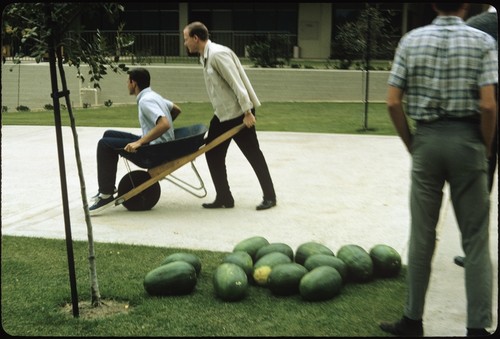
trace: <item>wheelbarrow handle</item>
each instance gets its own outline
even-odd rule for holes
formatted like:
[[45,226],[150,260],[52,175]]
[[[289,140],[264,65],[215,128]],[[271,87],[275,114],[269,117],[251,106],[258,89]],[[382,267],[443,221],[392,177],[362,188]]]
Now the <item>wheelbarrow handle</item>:
[[203,153],[207,152],[212,149],[219,145],[223,142],[229,139],[245,128],[247,126],[243,123],[237,126],[236,126],[222,134],[213,140],[211,142],[200,148],[200,150],[203,150],[202,154]]

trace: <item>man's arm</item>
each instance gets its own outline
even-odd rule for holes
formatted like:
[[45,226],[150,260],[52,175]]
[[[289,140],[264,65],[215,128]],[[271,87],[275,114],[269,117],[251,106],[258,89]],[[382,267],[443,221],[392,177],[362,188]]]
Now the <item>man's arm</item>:
[[237,62],[230,53],[220,53],[213,57],[212,62],[213,62],[212,66],[215,71],[217,71],[221,78],[224,79],[229,86],[233,91],[244,114],[243,123],[249,128],[255,125],[256,120],[251,111],[253,104],[244,85],[239,73]]
[[480,100],[479,105],[481,113],[481,131],[484,143],[486,147],[487,151],[487,156],[490,157],[491,155],[491,150],[496,128],[497,111],[496,96],[496,85],[488,85],[481,87],[480,92]]
[[387,101],[386,101],[389,114],[397,132],[400,137],[408,150],[411,154],[411,147],[412,137],[406,117],[404,112],[402,99],[404,93],[402,89],[393,86],[389,86],[388,91],[387,97]]
[[227,83],[234,93],[243,112],[246,112],[251,110],[253,106],[245,86],[241,78],[237,67],[236,60],[234,60],[232,56],[229,52],[227,53],[218,53],[213,56],[211,64],[213,69],[217,72],[222,79]]
[[146,144],[158,138],[170,128],[169,120],[164,116],[158,117],[158,119],[154,128],[152,129],[145,135],[138,140],[134,142],[127,144],[124,149],[125,151],[134,153],[140,147],[144,144]]
[[179,106],[175,104],[173,104],[173,108],[170,110],[171,118],[172,116],[172,121],[174,121],[182,111],[181,110]]

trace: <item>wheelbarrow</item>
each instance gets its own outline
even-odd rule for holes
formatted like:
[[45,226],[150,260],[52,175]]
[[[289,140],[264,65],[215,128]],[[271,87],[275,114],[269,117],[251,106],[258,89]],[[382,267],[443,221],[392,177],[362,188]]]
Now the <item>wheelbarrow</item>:
[[[203,181],[196,168],[193,160],[232,137],[244,128],[245,124],[241,124],[224,133],[209,143],[205,144],[205,135],[208,129],[205,125],[198,124],[191,126],[176,128],[174,132],[175,139],[165,143],[142,146],[134,153],[127,152],[122,149],[119,153],[124,160],[128,171],[121,179],[118,186],[118,196],[114,202],[115,206],[122,204],[130,211],[142,211],[152,209],[159,200],[161,193],[159,181],[165,179],[197,197],[202,198],[206,196],[206,191]],[[199,182],[194,185],[180,179],[172,174],[174,171],[191,162],[191,166]],[[137,166],[147,170],[137,170],[131,171],[128,160]]]

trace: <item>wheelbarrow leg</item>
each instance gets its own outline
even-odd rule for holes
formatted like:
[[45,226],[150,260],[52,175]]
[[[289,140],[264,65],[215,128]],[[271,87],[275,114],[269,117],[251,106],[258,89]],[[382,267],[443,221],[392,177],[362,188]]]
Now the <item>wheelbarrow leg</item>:
[[203,180],[200,175],[195,165],[193,160],[191,163],[191,167],[198,181],[198,186],[196,186],[171,174],[163,179],[168,181],[187,192],[196,197],[201,198],[205,197],[207,195],[207,191],[204,184]]

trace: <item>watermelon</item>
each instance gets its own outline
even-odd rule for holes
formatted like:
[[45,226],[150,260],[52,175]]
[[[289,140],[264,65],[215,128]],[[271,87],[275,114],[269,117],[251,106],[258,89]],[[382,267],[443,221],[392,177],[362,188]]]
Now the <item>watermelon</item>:
[[191,293],[194,289],[197,282],[196,270],[192,265],[184,261],[175,261],[158,267],[147,273],[143,282],[144,287],[148,294],[156,296],[173,295],[182,295]]
[[265,255],[261,258],[254,264],[253,277],[254,281],[259,285],[266,286],[267,284],[268,277],[271,272],[273,267],[279,264],[287,263],[291,263],[292,261],[288,256],[280,252],[273,252]]
[[337,257],[342,260],[346,264],[347,270],[347,280],[355,282],[367,282],[373,278],[373,263],[371,258],[368,252],[360,246],[353,244],[349,244],[341,247],[337,253]]
[[285,254],[290,257],[290,258],[293,262],[294,256],[293,250],[289,245],[282,243],[271,243],[268,245],[266,245],[260,248],[256,253],[255,259],[258,260],[265,255],[269,253],[276,252],[280,252]]
[[283,296],[295,294],[299,294],[299,286],[301,278],[309,271],[305,267],[296,263],[292,262],[290,263],[279,264],[273,267],[268,277],[267,286],[273,294]]
[[181,252],[177,252],[167,256],[163,261],[161,265],[169,264],[168,263],[176,261],[184,261],[189,263],[195,268],[197,276],[199,276],[201,271],[202,264],[200,258],[194,254],[190,253]]
[[237,265],[243,268],[248,277],[252,277],[251,276],[253,272],[253,262],[252,258],[247,252],[243,251],[235,251],[237,252],[232,252],[228,254],[224,257],[223,262],[228,263],[232,263]]
[[336,269],[340,274],[343,280],[345,280],[347,276],[347,269],[346,265],[342,260],[337,257],[326,254],[315,254],[308,257],[304,263],[304,267],[310,271],[315,268],[321,266],[330,266]]
[[305,274],[300,281],[299,288],[300,295],[304,300],[311,301],[318,301],[330,299],[340,293],[342,286],[342,279],[339,272],[335,268],[328,266],[319,266]]
[[393,248],[387,245],[383,244],[377,244],[370,250],[369,254],[373,262],[374,274],[379,277],[394,277],[398,275],[401,269],[402,263],[401,257],[399,253]]
[[297,249],[295,255],[295,262],[300,263],[298,264],[304,265],[306,259],[310,256],[314,254],[325,254],[329,255],[334,256],[333,251],[326,246],[322,244],[313,241],[311,242],[307,242],[300,245]]
[[217,297],[224,301],[238,301],[242,299],[247,295],[248,289],[248,279],[246,274],[241,266],[231,263],[221,263],[216,269],[213,276],[213,282],[215,294]]
[[266,245],[269,245],[269,241],[263,237],[261,236],[255,236],[243,240],[236,244],[233,250],[233,252],[240,251],[244,251],[248,253],[252,258],[255,263],[255,256],[258,250],[262,247]]

